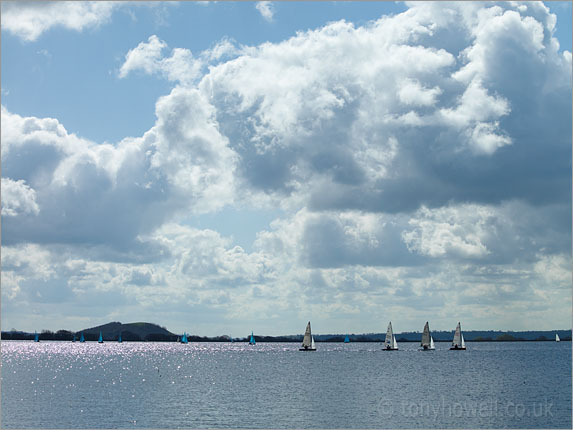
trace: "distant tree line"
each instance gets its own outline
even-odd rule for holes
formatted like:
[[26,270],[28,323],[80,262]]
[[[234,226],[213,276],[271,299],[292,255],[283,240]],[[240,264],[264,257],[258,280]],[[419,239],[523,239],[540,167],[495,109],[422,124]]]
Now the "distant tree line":
[[[177,341],[177,336],[154,333],[149,334],[143,337],[135,333],[129,331],[121,332],[122,341],[132,341],[139,342],[143,341],[156,342],[172,342]],[[38,336],[40,341],[72,341],[75,335],[76,341],[79,341],[82,332],[75,333],[67,330],[61,330],[54,332],[47,330],[43,330]],[[1,340],[34,340],[35,334],[18,331],[1,331]],[[85,341],[97,341],[99,338],[99,333],[95,333],[83,332]],[[110,336],[103,333],[103,341],[118,341],[118,335],[114,335]]]
[[[571,341],[571,331],[556,330],[558,331],[528,332],[465,331],[464,336],[467,341],[481,342],[502,341],[555,341],[554,334],[558,333],[562,341]],[[175,342],[179,340],[180,336],[172,334],[152,333],[141,335],[127,330],[121,332],[122,340],[134,342]],[[78,342],[82,332],[74,332],[66,330],[59,330],[55,332],[48,330],[42,330],[39,334],[39,340],[62,341],[72,341],[75,336]],[[260,336],[254,335],[256,342],[274,342],[279,343],[302,342],[303,335],[273,336]],[[33,340],[35,334],[14,330],[1,332],[1,340]],[[350,342],[384,342],[385,334],[373,334],[349,335]],[[229,336],[218,336],[212,337],[192,335],[187,336],[189,342],[228,342],[232,340]],[[314,337],[316,342],[339,343],[344,341],[344,335],[323,335],[315,334]],[[420,342],[421,333],[412,332],[397,334],[397,342]],[[453,332],[433,332],[434,340],[438,342],[450,342],[453,337]],[[99,337],[99,332],[89,331],[83,331],[85,341],[97,341]],[[103,330],[103,341],[117,341],[119,333],[107,334]],[[251,335],[241,338],[235,338],[233,342],[247,342]]]

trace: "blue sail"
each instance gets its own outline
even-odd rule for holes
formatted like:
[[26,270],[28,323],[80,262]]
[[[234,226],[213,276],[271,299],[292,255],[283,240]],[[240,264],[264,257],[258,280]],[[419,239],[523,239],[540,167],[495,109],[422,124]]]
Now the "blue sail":
[[253,345],[257,344],[256,343],[254,336],[252,331],[250,339],[249,344]]
[[119,335],[118,342],[121,343],[122,343],[122,339],[121,332]]
[[184,333],[181,339],[181,343],[186,344],[188,343],[188,341],[186,333]]
[[37,333],[35,331],[35,335],[34,340],[35,342],[39,342],[39,337]]
[[85,341],[85,340],[83,332],[82,331],[80,338],[80,343],[86,342]]
[[99,343],[103,343],[103,341],[102,332],[100,331],[98,342]]
[[344,340],[344,343],[348,343],[350,342],[349,337],[347,334]]

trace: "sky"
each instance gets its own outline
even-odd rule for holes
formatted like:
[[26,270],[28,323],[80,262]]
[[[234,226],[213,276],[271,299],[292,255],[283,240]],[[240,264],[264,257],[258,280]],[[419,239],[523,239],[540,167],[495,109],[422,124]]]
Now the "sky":
[[267,335],[302,333],[309,319],[316,333],[383,333],[389,320],[397,332],[421,329],[427,320],[433,330],[453,330],[459,320],[465,330],[546,330],[571,328],[571,151],[572,125],[571,2],[41,2],[3,2],[1,29],[2,252],[1,318],[2,330],[79,330],[113,321],[158,323],[175,333],[244,336],[251,332]]

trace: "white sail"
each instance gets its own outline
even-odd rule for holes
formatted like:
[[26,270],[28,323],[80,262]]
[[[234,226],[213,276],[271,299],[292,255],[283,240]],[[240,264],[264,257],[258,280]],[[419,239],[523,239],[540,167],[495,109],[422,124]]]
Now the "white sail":
[[430,349],[433,349],[431,350],[435,349],[433,338],[433,337],[430,336]]
[[310,320],[307,325],[303,340],[302,345],[303,348],[307,347],[305,348],[311,347],[311,340],[312,342],[311,333],[311,329]]
[[556,334],[555,341],[558,342],[560,341],[560,339],[558,335],[559,334]]
[[311,349],[315,349],[315,343],[314,338],[315,337],[311,336]]
[[387,328],[386,338],[385,339],[385,344],[387,348],[389,346],[392,347],[392,342],[393,332],[391,322],[389,322],[389,324]]
[[426,346],[426,347],[430,346],[430,337],[429,324],[427,321],[424,327],[421,343],[422,348],[423,347]]
[[461,338],[461,347],[464,348],[465,348],[465,341],[462,333]]
[[398,347],[396,339],[394,335],[392,337],[392,343],[391,348],[393,349],[398,350]]
[[458,324],[456,327],[454,337],[452,342],[452,346],[455,347],[460,347],[462,343],[461,338],[461,325],[459,321]]

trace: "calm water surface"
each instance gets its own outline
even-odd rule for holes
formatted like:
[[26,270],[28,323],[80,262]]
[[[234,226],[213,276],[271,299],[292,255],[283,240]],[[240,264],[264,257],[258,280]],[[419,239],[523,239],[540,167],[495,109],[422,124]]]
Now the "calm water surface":
[[317,344],[317,352],[298,352],[298,344],[199,343],[186,345],[171,343],[93,343],[4,341],[1,345],[1,428],[175,428],[179,427],[210,428],[433,428],[571,428],[571,342],[468,343],[468,351],[449,351],[447,343],[437,343],[434,352],[419,352],[415,343],[401,343],[401,351],[385,352],[377,343]]

